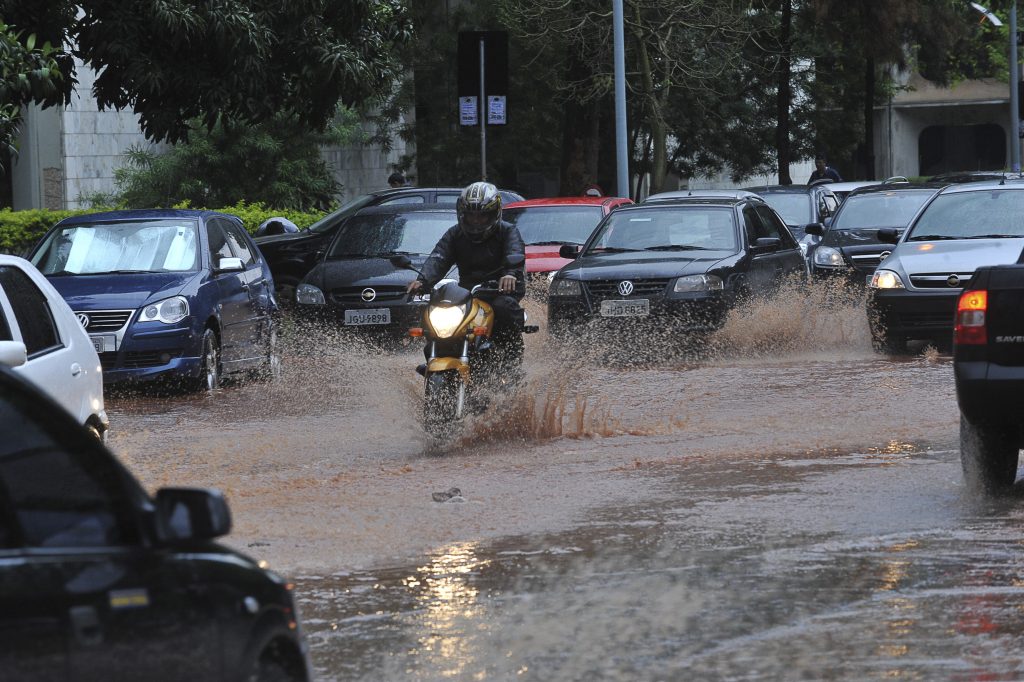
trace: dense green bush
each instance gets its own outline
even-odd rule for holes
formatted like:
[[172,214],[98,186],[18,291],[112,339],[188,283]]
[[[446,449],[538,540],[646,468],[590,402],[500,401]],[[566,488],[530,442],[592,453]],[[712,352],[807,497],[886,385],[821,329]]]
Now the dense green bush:
[[[18,211],[7,209],[0,209],[0,253],[24,255],[48,229],[61,220],[71,216],[97,212],[103,209],[71,210],[58,211],[37,209]],[[213,210],[238,216],[251,234],[261,223],[271,217],[282,216],[292,221],[300,228],[304,228],[323,217],[323,212],[305,212],[267,208],[261,204],[249,204],[242,202],[235,205]],[[176,208],[188,208],[185,204]]]

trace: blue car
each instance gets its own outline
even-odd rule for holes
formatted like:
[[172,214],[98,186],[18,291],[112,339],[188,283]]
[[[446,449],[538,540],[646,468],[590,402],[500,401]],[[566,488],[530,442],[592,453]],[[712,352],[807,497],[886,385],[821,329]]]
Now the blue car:
[[105,384],[168,378],[182,380],[198,389],[212,390],[220,385],[223,375],[244,371],[264,371],[275,375],[279,366],[274,315],[277,309],[271,272],[238,217],[206,210],[120,210],[65,218],[46,233],[30,254],[30,259],[62,295],[85,328],[100,356]]

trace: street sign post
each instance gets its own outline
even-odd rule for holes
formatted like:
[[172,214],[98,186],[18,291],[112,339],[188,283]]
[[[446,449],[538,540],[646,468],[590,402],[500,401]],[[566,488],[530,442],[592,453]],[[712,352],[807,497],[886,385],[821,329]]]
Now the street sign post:
[[508,37],[505,31],[465,31],[458,34],[458,74],[457,85],[459,101],[459,123],[463,126],[479,126],[481,145],[481,179],[486,179],[487,173],[486,151],[487,143],[487,125],[507,125],[508,65]]

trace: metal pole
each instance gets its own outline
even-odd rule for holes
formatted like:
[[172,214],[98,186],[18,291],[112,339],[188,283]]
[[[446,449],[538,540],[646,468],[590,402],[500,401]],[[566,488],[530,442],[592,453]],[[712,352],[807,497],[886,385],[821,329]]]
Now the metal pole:
[[1011,123],[1010,134],[1012,171],[1016,173],[1021,171],[1021,149],[1019,103],[1019,86],[1020,72],[1018,60],[1017,35],[1017,2],[1014,0],[1011,5],[1010,14],[1010,65],[1010,119]]
[[623,0],[613,0],[614,59],[615,98],[616,153],[617,157],[617,194],[622,197],[630,197],[631,191],[628,170],[627,126],[625,92],[624,12],[623,7]]
[[485,41],[482,37],[479,42],[480,68],[480,105],[479,109],[481,144],[481,180],[487,180],[486,145],[486,133],[487,105],[485,95]]

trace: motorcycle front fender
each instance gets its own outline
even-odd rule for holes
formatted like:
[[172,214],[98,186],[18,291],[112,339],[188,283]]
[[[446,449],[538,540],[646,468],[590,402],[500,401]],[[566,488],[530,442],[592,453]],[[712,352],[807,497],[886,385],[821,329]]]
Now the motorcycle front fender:
[[452,357],[440,357],[431,359],[427,365],[426,374],[428,375],[433,373],[454,370],[458,371],[461,376],[463,381],[468,384],[470,379],[470,370],[469,365],[458,358]]

